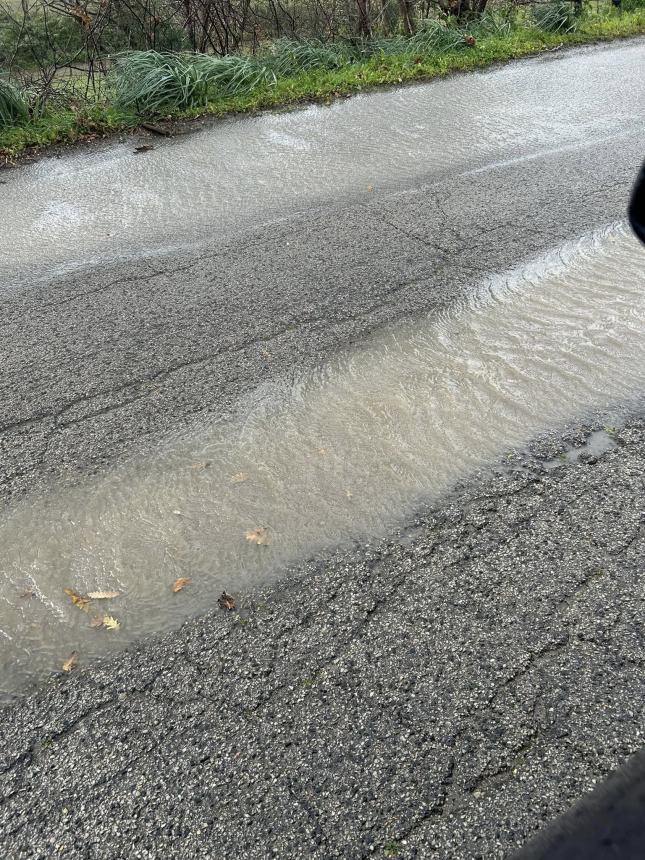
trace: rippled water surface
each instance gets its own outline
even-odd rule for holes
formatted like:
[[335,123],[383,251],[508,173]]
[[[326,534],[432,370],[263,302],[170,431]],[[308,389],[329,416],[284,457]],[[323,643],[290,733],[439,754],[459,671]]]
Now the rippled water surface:
[[[166,445],[155,458],[129,464],[80,488],[21,503],[0,518],[0,691],[6,694],[57,667],[75,649],[81,661],[119,648],[145,633],[176,625],[186,616],[212,606],[223,588],[231,592],[272,578],[285,562],[354,537],[382,534],[422,499],[434,499],[470,470],[550,426],[590,409],[603,409],[637,396],[645,383],[645,252],[622,226],[615,226],[480,286],[467,303],[426,320],[382,333],[359,351],[342,356],[286,392],[284,401],[258,407],[242,424],[208,427],[201,434]],[[101,589],[117,590],[120,596],[81,612],[64,594],[65,587],[81,593]],[[89,627],[92,616],[100,611],[115,616],[122,625],[117,631]],[[268,543],[260,546],[245,539],[246,531],[264,527]],[[172,581],[185,576],[191,581],[178,595],[171,592]]]
[[0,189],[0,277],[55,264],[63,266],[203,239],[218,230],[279,215],[322,201],[401,187],[424,176],[428,180],[559,149],[593,146],[604,139],[643,134],[645,43],[640,42],[535,59],[490,71],[355,98],[326,107],[224,121],[187,137],[154,141],[155,150],[135,155],[133,141],[60,158],[45,158],[23,170],[4,173]]

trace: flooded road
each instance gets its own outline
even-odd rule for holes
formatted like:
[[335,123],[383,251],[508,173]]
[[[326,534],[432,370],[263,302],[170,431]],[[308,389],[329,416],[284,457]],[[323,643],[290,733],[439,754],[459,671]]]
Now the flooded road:
[[0,232],[0,285],[15,277],[23,285],[27,272],[52,274],[56,269],[209,240],[219,232],[280,216],[326,201],[372,195],[453,175],[533,158],[544,153],[593,148],[604,142],[641,136],[645,99],[642,82],[645,46],[641,41],[538,58],[481,73],[357,97],[325,107],[313,107],[289,113],[222,121],[192,135],[155,143],[154,151],[135,155],[133,140],[58,158],[45,158],[21,170],[4,173],[0,194],[3,228]]
[[[269,581],[291,560],[359,538],[386,533],[422,500],[435,499],[472,470],[548,428],[593,410],[601,412],[640,398],[645,380],[645,251],[621,224],[558,248],[520,268],[481,283],[467,299],[426,320],[389,329],[297,381],[279,402],[262,403],[240,424],[217,424],[160,447],[154,456],[130,463],[79,487],[19,503],[0,517],[0,692],[5,695],[59,667],[73,649],[87,658],[115,651],[144,634],[177,626],[185,617],[213,606],[221,590],[233,591]],[[65,594],[65,587],[83,595],[104,589],[120,595],[79,611]],[[95,615],[116,617],[122,626],[116,631],[89,626]],[[591,438],[589,451],[601,451],[613,444],[607,435]],[[172,594],[171,583],[181,576],[191,581],[179,594]]]

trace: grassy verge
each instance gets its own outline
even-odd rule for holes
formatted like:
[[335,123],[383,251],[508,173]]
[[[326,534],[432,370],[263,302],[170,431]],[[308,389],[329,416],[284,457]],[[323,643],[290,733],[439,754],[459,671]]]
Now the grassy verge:
[[[626,12],[614,12],[599,16],[584,17],[574,31],[550,33],[533,27],[521,26],[503,34],[479,35],[470,48],[417,54],[379,55],[332,70],[313,69],[282,77],[272,84],[261,83],[248,93],[215,97],[204,107],[164,113],[164,119],[184,119],[203,115],[218,116],[288,106],[310,101],[329,102],[335,98],[375,87],[430,79],[454,72],[478,69],[507,60],[534,54],[561,46],[581,44],[645,34],[645,6]],[[105,102],[90,105],[52,110],[42,117],[11,128],[0,129],[0,160],[10,164],[31,148],[87,140],[133,129],[148,117],[119,109]]]

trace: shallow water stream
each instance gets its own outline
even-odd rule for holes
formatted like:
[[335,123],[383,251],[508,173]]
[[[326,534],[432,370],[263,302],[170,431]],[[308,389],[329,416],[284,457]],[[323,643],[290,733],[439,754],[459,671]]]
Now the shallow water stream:
[[[645,252],[622,225],[615,225],[478,286],[468,300],[437,316],[381,333],[356,352],[346,353],[286,391],[282,400],[260,404],[241,424],[207,426],[200,434],[166,444],[155,457],[130,463],[81,487],[22,502],[0,518],[0,694],[6,694],[58,667],[73,649],[82,661],[120,648],[144,634],[177,625],[183,618],[214,605],[222,589],[232,592],[270,579],[289,561],[360,536],[383,534],[421,499],[435,499],[468,472],[544,430],[589,410],[605,410],[639,396],[645,382]],[[79,611],[64,593],[66,587],[81,594],[106,588],[120,595]],[[92,616],[107,613],[120,620],[119,630],[89,627]],[[180,576],[191,580],[179,594],[172,594],[171,583]],[[245,538],[254,529],[262,529],[262,546]]]
[[530,158],[555,150],[593,148],[603,141],[643,135],[645,41],[558,53],[492,70],[353,98],[330,106],[313,106],[296,112],[226,120],[191,135],[170,140],[154,140],[154,150],[136,155],[133,140],[58,158],[45,158],[20,170],[4,172],[0,192],[0,285],[15,275],[22,285],[28,272],[52,274],[56,266],[63,268],[211,239],[218,231],[273,218],[322,202],[404,188],[410,184]]

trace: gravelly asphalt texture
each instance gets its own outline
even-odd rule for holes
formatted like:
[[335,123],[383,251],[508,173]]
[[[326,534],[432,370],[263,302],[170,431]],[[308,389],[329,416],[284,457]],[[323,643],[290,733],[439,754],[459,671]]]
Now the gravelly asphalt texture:
[[640,137],[632,136],[570,151],[552,153],[431,184],[384,196],[364,195],[352,205],[325,207],[225,238],[217,236],[211,245],[188,253],[99,268],[55,282],[3,292],[0,325],[0,498],[29,489],[53,477],[60,481],[108,464],[164,434],[239,410],[248,394],[280,377],[318,364],[334,350],[355,343],[379,325],[442,306],[464,294],[481,275],[506,268],[591,229],[625,217],[629,191],[643,156]]
[[[5,857],[443,857],[503,857],[641,746],[644,732],[645,658],[643,603],[645,421],[634,420],[616,434],[619,446],[604,456],[547,472],[530,457],[472,480],[440,508],[420,512],[410,526],[387,539],[304,564],[272,591],[239,598],[239,612],[215,611],[174,633],[76,677],[58,680],[2,714],[0,830]],[[549,457],[559,446],[545,441],[538,452]]]
[[[51,682],[0,713],[0,857],[91,858],[505,857],[642,745],[645,728],[643,602],[645,421],[636,415],[616,432],[616,449],[549,472],[540,465],[569,443],[581,444],[594,425],[545,438],[510,463],[475,476],[440,506],[423,510],[403,529],[379,541],[301,563],[267,592],[239,595],[236,612],[217,610],[108,662]],[[641,142],[630,137],[590,148],[549,154],[406,191],[321,209],[215,241],[198,252],[148,259],[2,295],[0,481],[4,501],[51,480],[75,480],[196,421],[236,413],[256,387],[313,364],[387,322],[455,302],[480,277],[624,215],[628,191],[642,156]]]

